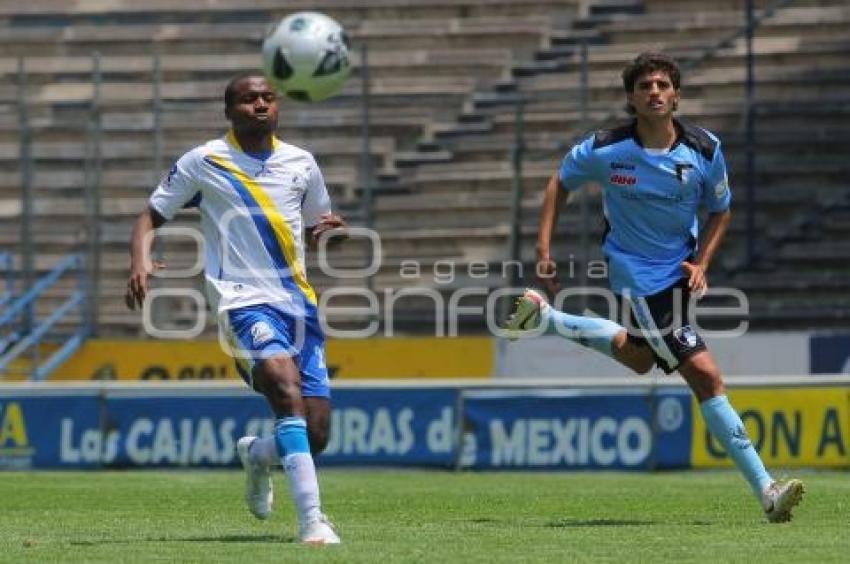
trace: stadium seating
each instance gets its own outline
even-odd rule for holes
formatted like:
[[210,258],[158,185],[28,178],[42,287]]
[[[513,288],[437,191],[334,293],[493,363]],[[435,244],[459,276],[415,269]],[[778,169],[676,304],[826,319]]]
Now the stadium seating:
[[[525,160],[523,164],[522,249],[528,277],[541,189],[569,144],[589,129],[611,120],[623,102],[618,69],[637,52],[650,47],[668,50],[687,64],[742,26],[744,1],[724,0],[707,5],[694,1],[424,0],[416,3],[385,0],[257,1],[247,8],[235,0],[186,4],[165,0],[142,3],[38,0],[23,5],[0,5],[0,72],[7,78],[0,86],[0,200],[0,237],[4,246],[17,240],[20,214],[18,160],[20,126],[17,113],[17,55],[26,56],[29,117],[32,125],[38,268],[47,268],[51,258],[85,242],[86,155],[91,151],[92,50],[100,52],[101,193],[104,218],[100,323],[112,334],[139,334],[139,316],[123,307],[128,228],[160,173],[153,158],[155,124],[152,53],[161,53],[162,167],[199,141],[218,135],[225,127],[220,100],[223,82],[238,70],[258,66],[257,51],[267,22],[301,7],[325,11],[343,22],[356,45],[368,44],[372,103],[369,160],[374,176],[374,223],[382,237],[383,265],[371,283],[378,291],[429,285],[445,295],[471,281],[492,288],[504,285],[498,265],[507,257],[513,180],[511,157],[516,121],[514,99],[524,96]],[[718,272],[754,296],[753,324],[758,327],[800,327],[814,322],[823,309],[825,324],[846,324],[850,305],[842,301],[838,263],[850,257],[842,246],[821,244],[850,230],[841,190],[845,190],[850,82],[847,66],[850,9],[840,1],[796,2],[765,19],[756,32],[758,160],[756,205],[761,261],[747,263],[743,150],[744,42],[736,38],[686,72],[682,115],[718,132],[723,137],[738,209]],[[361,217],[360,52],[354,51],[355,74],[339,97],[315,107],[286,103],[281,118],[282,137],[315,152],[338,206],[357,222]],[[492,266],[485,278],[458,277],[449,284],[435,281],[432,268],[444,256],[458,260],[459,270],[479,260]],[[575,205],[565,212],[557,231],[577,257],[582,218]],[[589,44],[589,112],[580,116],[579,43]],[[432,308],[411,299],[403,329],[415,331],[422,315],[433,316]],[[169,261],[191,263],[192,247],[174,241],[165,246]],[[589,195],[590,242],[601,234],[599,197]],[[801,237],[787,226],[814,213],[826,219]],[[341,265],[358,265],[366,256],[357,246],[331,255]],[[399,274],[403,259],[421,260],[424,276],[414,280]],[[183,323],[195,313],[181,301],[170,323]],[[314,268],[313,280],[320,289],[340,285]],[[822,290],[813,306],[805,280]],[[776,272],[793,274],[785,284]],[[589,257],[600,258],[595,245]]]

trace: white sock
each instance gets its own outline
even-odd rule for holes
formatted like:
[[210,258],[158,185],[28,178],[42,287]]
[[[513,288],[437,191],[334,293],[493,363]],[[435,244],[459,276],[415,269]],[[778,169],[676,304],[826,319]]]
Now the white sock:
[[296,507],[299,523],[305,523],[317,519],[320,514],[320,503],[318,482],[313,457],[308,453],[295,453],[284,457],[284,470],[287,476],[292,497]]
[[270,467],[280,464],[280,458],[277,451],[275,436],[259,438],[252,443],[249,452],[252,462]]

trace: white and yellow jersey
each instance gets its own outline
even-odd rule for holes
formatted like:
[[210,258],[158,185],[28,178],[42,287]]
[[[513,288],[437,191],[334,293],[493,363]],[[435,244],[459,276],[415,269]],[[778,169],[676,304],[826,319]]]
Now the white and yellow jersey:
[[322,214],[331,211],[330,199],[317,163],[309,152],[275,139],[273,151],[265,160],[244,153],[231,130],[225,137],[210,141],[183,154],[149,199],[149,206],[170,221],[182,207],[197,205],[201,215],[201,227],[205,242],[205,274],[208,297],[215,312],[261,303],[273,303],[302,316],[305,309],[315,311],[316,297],[306,278],[304,262],[303,228],[317,225]]

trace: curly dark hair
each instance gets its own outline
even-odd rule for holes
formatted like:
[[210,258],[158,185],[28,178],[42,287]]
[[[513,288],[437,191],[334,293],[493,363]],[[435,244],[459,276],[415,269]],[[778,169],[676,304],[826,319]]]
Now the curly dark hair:
[[671,56],[657,52],[645,52],[640,54],[628,65],[623,69],[622,74],[623,83],[625,91],[629,93],[634,91],[635,83],[641,75],[657,71],[663,71],[668,74],[675,89],[679,89],[681,82],[681,72],[678,64]]

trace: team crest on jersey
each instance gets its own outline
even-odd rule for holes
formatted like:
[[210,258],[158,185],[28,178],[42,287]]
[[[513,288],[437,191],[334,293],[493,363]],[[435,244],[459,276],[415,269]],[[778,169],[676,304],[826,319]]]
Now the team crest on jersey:
[[252,336],[254,346],[260,345],[270,340],[274,337],[274,333],[269,324],[264,321],[260,321],[253,324],[250,331]]
[[681,184],[686,184],[691,170],[694,168],[692,164],[688,163],[676,163],[675,166],[676,176],[680,183]]

